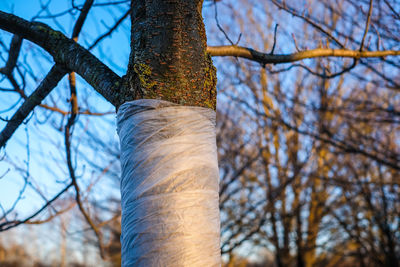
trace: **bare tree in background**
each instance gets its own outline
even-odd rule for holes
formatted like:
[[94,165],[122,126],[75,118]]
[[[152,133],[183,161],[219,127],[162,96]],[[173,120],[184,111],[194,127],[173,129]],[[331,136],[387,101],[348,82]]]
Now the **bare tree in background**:
[[[399,208],[399,200],[395,192],[399,190],[398,167],[399,147],[395,143],[398,132],[398,85],[398,61],[385,58],[370,63],[362,59],[350,63],[344,73],[331,80],[332,73],[340,72],[338,61],[329,59],[310,61],[305,65],[295,64],[285,68],[266,65],[264,69],[247,62],[231,60],[236,68],[234,81],[224,78],[222,82],[223,93],[233,104],[237,113],[242,114],[238,119],[246,122],[246,129],[259,129],[258,134],[253,130],[243,136],[249,137],[247,151],[263,150],[260,158],[253,163],[247,174],[237,178],[237,183],[230,183],[234,201],[230,203],[229,216],[226,220],[229,228],[222,251],[230,253],[247,242],[269,248],[275,252],[277,266],[397,266],[399,246],[398,221],[395,217]],[[338,3],[321,2],[321,6],[311,1],[306,12],[294,3],[273,2],[282,12],[247,0],[248,9],[241,12],[229,5],[225,11],[239,23],[237,28],[252,24],[254,32],[248,40],[244,30],[241,41],[264,50],[273,50],[275,46],[270,44],[272,39],[287,38],[294,48],[315,46],[314,40],[322,38],[320,46],[341,46],[332,39],[346,38],[348,46],[360,47],[361,41],[355,37],[357,32],[363,37],[365,32],[354,10],[358,4],[346,1]],[[374,31],[369,33],[369,44],[398,47],[398,38],[391,33],[397,30],[381,25],[379,19],[370,25]],[[384,14],[391,18],[396,17],[386,3],[372,3],[384,22]],[[279,21],[289,21],[293,14],[301,23],[297,27],[303,29],[294,33]],[[267,34],[260,25],[262,14],[280,23],[276,28],[272,20],[263,23],[272,29]],[[249,193],[239,199],[240,193],[236,194],[235,187]],[[261,190],[265,191],[265,197],[255,196]],[[385,71],[386,64],[393,66],[390,72]],[[364,15],[368,14],[367,4],[363,7]],[[387,210],[386,216],[378,210]],[[369,170],[360,175],[362,168]],[[369,210],[363,213],[363,206]],[[352,175],[357,171],[357,179]]]

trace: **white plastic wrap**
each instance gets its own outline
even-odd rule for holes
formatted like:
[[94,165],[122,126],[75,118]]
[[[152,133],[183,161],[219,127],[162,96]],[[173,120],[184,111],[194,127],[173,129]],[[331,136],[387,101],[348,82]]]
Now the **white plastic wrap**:
[[208,108],[179,106],[166,101],[146,99],[128,102],[121,106],[117,114],[121,151],[122,179],[121,177],[122,227],[122,266],[187,266],[191,267],[202,266],[208,267],[221,265],[220,248],[219,188],[217,157],[215,134],[215,112]]

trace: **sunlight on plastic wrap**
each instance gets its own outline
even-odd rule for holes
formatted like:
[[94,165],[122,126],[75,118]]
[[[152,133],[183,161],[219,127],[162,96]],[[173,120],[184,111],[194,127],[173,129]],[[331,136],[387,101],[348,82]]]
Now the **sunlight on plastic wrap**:
[[121,239],[122,247],[122,266],[220,266],[220,250],[219,185],[216,144],[215,121],[215,111],[206,108],[179,106],[166,101],[156,100],[138,100],[123,104],[119,109],[117,116],[121,150],[122,179],[121,177],[122,233]]

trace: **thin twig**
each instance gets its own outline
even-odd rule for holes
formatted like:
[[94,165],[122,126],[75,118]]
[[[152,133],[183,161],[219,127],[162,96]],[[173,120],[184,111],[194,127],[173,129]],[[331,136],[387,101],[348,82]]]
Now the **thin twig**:
[[124,20],[128,17],[131,12],[131,9],[130,9],[114,24],[115,25],[108,30],[108,31],[101,35],[94,41],[92,45],[89,46],[88,50],[90,50],[94,48],[97,44],[105,38],[113,33]]
[[325,30],[319,25],[310,19],[303,15],[299,14],[294,10],[290,8],[288,8],[286,4],[282,4],[281,2],[275,0],[271,0],[273,4],[277,6],[279,8],[284,10],[294,16],[299,18],[303,20],[318,30],[323,33],[329,38],[342,48],[344,48],[344,45],[337,39],[333,36],[329,32]]
[[40,104],[43,99],[47,96],[58,83],[62,78],[66,72],[56,65],[54,65],[47,75],[43,80],[38,87],[27,99],[22,105],[15,113],[0,134],[0,148],[4,147],[6,143],[16,130],[22,123],[33,109]]
[[3,231],[5,231],[15,227],[21,224],[23,224],[27,222],[38,215],[39,214],[56,200],[68,190],[68,189],[74,184],[70,183],[56,195],[44,205],[37,211],[25,219],[23,220],[15,221],[11,221],[0,224],[0,232]]
[[302,51],[301,50],[298,46],[294,33],[291,34],[293,35],[291,35],[293,39],[295,46],[295,47],[297,51],[298,52]]
[[280,24],[276,24],[275,26],[274,33],[274,40],[273,45],[271,50],[270,55],[273,55],[276,45],[277,35],[277,29],[279,25]]
[[[214,0],[214,7],[215,19],[218,29],[223,33],[225,37],[229,42],[231,45],[235,45],[234,43],[229,37],[220,24],[218,18],[218,13],[216,0]],[[239,39],[240,41],[240,36]]]
[[366,38],[369,28],[371,17],[373,6],[373,0],[370,0],[369,7],[369,9],[366,22],[364,33],[362,38],[360,46],[359,51],[362,51],[364,47],[365,38]]

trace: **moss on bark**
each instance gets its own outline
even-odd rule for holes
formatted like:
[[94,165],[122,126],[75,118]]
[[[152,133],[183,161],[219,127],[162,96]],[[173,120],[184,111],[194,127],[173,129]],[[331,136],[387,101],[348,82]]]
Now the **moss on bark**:
[[216,109],[216,71],[210,56],[206,52],[206,36],[201,12],[202,0],[132,0],[132,17],[131,52],[125,86],[121,96],[123,102],[141,98],[166,100],[178,104],[192,106],[200,106]]

